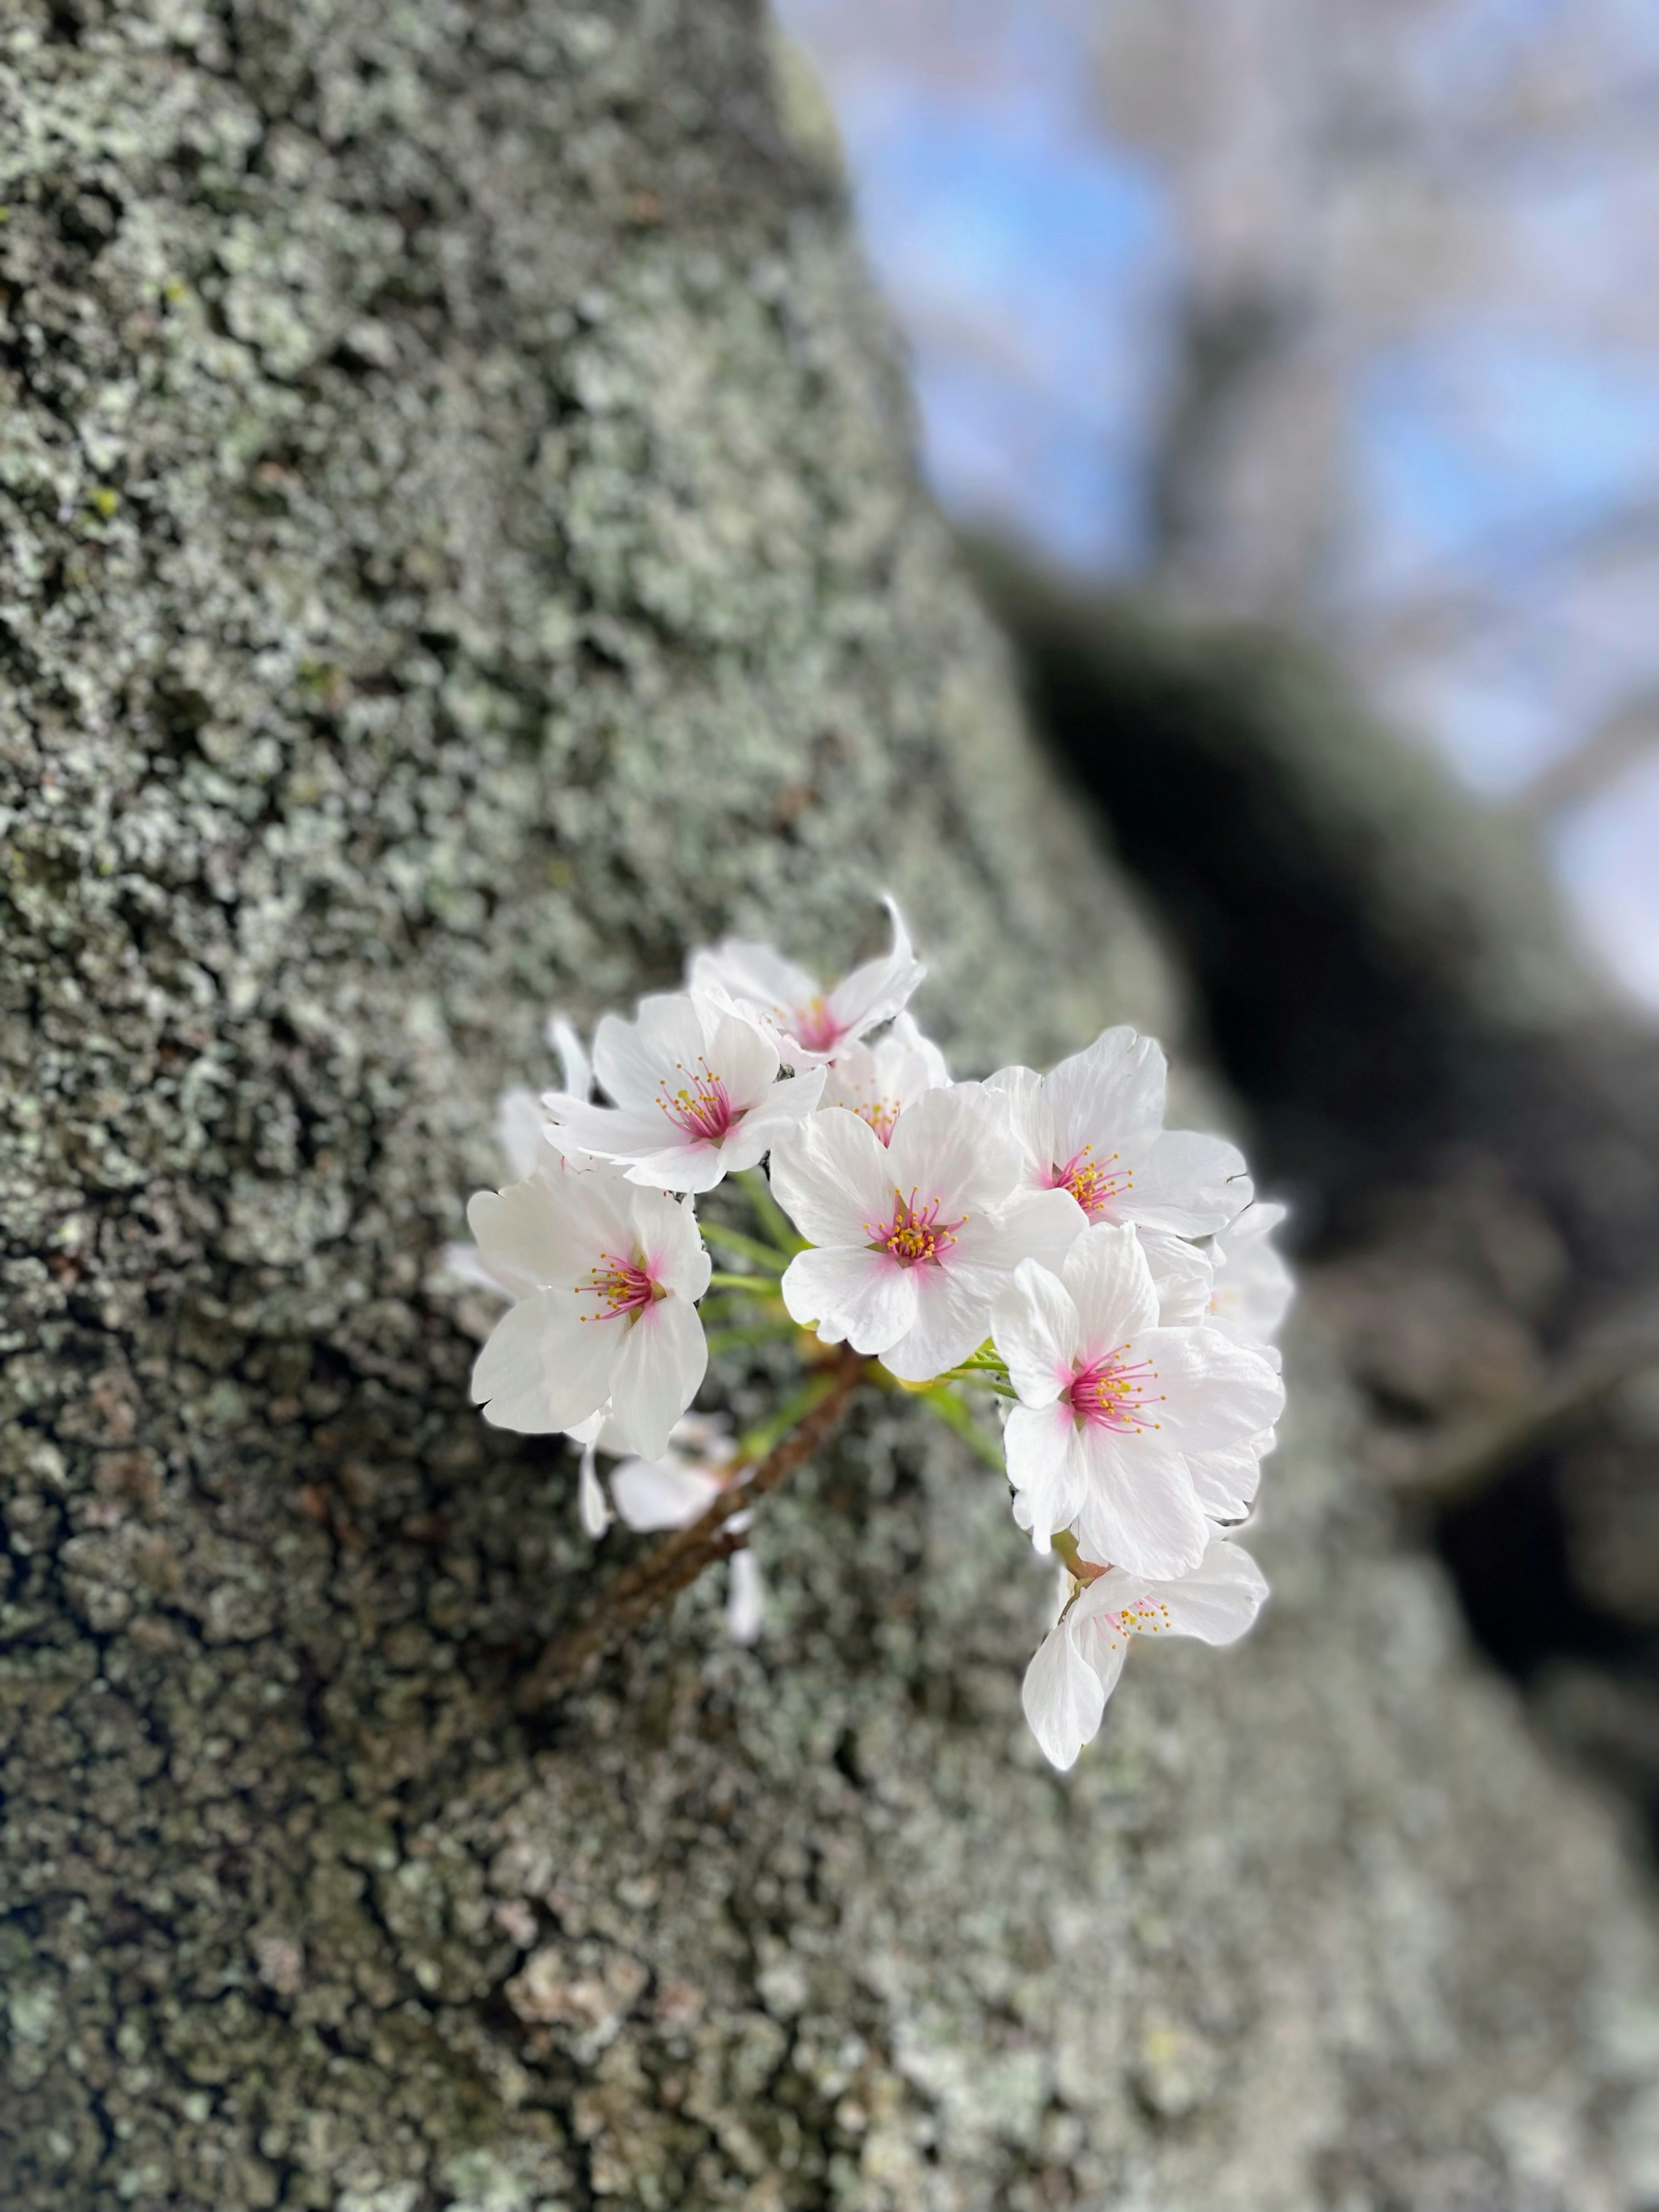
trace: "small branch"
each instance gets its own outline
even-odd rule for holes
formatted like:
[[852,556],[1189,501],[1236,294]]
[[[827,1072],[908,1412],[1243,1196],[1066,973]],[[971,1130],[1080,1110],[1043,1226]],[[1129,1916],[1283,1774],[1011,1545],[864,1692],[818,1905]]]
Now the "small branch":
[[647,1555],[617,1577],[592,1612],[550,1644],[515,1689],[512,1703],[519,1712],[530,1713],[552,1702],[579,1682],[592,1665],[622,1643],[648,1615],[694,1581],[709,1564],[738,1548],[744,1539],[728,1530],[726,1524],[809,1458],[838,1426],[867,1364],[860,1356],[843,1349],[796,1425],[758,1462],[746,1479],[723,1490],[696,1522],[669,1535]]

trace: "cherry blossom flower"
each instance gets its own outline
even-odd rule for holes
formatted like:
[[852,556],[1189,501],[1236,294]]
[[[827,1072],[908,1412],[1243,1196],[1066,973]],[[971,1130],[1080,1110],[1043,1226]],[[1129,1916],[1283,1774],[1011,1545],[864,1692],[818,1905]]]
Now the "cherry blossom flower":
[[945,1058],[938,1046],[924,1036],[908,1010],[898,1013],[888,1032],[873,1044],[856,1041],[845,1046],[829,1066],[821,1105],[846,1107],[867,1122],[884,1145],[890,1142],[899,1113],[926,1092],[947,1086],[951,1080]]
[[691,955],[686,980],[694,990],[723,993],[761,1023],[777,1039],[784,1060],[797,1069],[814,1066],[842,1054],[848,1044],[900,1012],[927,972],[915,957],[897,903],[889,896],[883,900],[892,921],[893,941],[889,954],[858,967],[828,991],[811,974],[763,942],[732,938]]
[[1163,1129],[1167,1066],[1158,1042],[1122,1026],[1108,1030],[1086,1050],[1062,1062],[1045,1077],[1016,1066],[990,1077],[986,1089],[1002,1101],[1024,1158],[1024,1179],[1032,1188],[1060,1188],[1071,1193],[1090,1222],[1134,1223],[1148,1231],[1184,1237],[1206,1237],[1223,1228],[1252,1196],[1244,1160],[1235,1146],[1218,1137]]
[[1213,1535],[1193,1572],[1176,1579],[1153,1580],[1114,1567],[1081,1583],[1061,1570],[1060,1616],[1028,1667],[1021,1692],[1024,1713],[1040,1747],[1054,1767],[1067,1770],[1099,1729],[1105,1707],[1121,1672],[1131,1636],[1184,1634],[1218,1646],[1236,1642],[1251,1626],[1267,1592],[1265,1579],[1249,1555],[1224,1536]]
[[612,1168],[576,1170],[565,1165],[553,1177],[537,1176],[471,1200],[467,1212],[482,1257],[500,1279],[529,1285],[492,1331],[474,1366],[471,1395],[492,1425],[530,1434],[568,1429],[609,1405],[617,1435],[643,1457],[658,1457],[702,1379],[708,1360],[703,1329],[694,1304],[707,1289],[711,1265],[690,1207],[659,1191],[641,1188]]
[[984,1341],[993,1299],[1007,1272],[1028,1256],[1057,1262],[1078,1230],[1076,1210],[1063,1193],[1015,1190],[1018,1156],[1000,1119],[975,1085],[927,1091],[900,1114],[887,1146],[862,1117],[842,1108],[822,1109],[789,1131],[775,1146],[770,1167],[773,1192],[812,1248],[794,1256],[782,1277],[781,1291],[789,1315],[830,1343],[847,1341],[860,1353],[877,1355],[902,1380],[927,1380],[956,1364]]
[[817,1104],[824,1079],[821,1068],[781,1080],[778,1048],[749,1018],[710,997],[681,992],[644,998],[632,1023],[609,1014],[599,1024],[593,1054],[595,1072],[613,1105],[588,1104],[558,1092],[546,1095],[550,1137],[556,1146],[617,1164],[637,1183],[663,1189],[701,1193],[714,1187],[726,1173],[757,1164],[781,1133]]
[[[1020,1402],[1010,1411],[1004,1435],[1010,1481],[1029,1501],[1034,1543],[1045,1551],[1054,1531],[1073,1526],[1085,1554],[1145,1576],[1176,1577],[1196,1568],[1210,1534],[1198,1472],[1221,1485],[1236,1455],[1271,1426],[1282,1405],[1282,1385],[1268,1364],[1209,1328],[1160,1327],[1158,1291],[1144,1251],[1133,1227],[1101,1223],[1076,1237],[1058,1274],[1027,1260],[994,1300],[992,1332]],[[1216,1453],[1224,1463],[1218,1470],[1206,1463]]]
[[1284,1205],[1256,1201],[1212,1239],[1213,1282],[1206,1309],[1208,1324],[1238,1343],[1257,1351],[1277,1368],[1281,1358],[1273,1343],[1296,1291],[1291,1270],[1268,1239],[1287,1214]]

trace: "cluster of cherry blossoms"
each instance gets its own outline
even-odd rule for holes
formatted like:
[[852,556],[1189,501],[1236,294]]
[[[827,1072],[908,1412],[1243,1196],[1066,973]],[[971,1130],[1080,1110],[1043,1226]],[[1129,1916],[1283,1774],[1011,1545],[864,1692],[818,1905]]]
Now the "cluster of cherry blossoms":
[[[1046,1756],[1065,1768],[1097,1732],[1132,1636],[1167,1632],[1231,1643],[1254,1620],[1267,1585],[1232,1533],[1249,1513],[1284,1398],[1273,1336],[1291,1299],[1291,1277],[1270,1240],[1283,1209],[1255,1202],[1243,1157],[1223,1139],[1164,1128],[1166,1062],[1155,1041],[1115,1027],[1046,1075],[1013,1066],[983,1081],[956,1081],[906,1009],[924,973],[891,901],[892,949],[829,989],[767,945],[732,939],[691,955],[684,988],[599,1020],[590,1058],[566,1023],[549,1027],[564,1069],[561,1090],[504,1095],[497,1130],[515,1181],[470,1201],[474,1246],[450,1249],[451,1267],[510,1301],[478,1354],[471,1391],[489,1422],[522,1432],[565,1431],[582,1449],[579,1510],[596,1538],[615,1516],[636,1530],[685,1529],[746,1480],[821,1392],[826,1358],[868,1360],[870,1379],[907,1389],[1006,1468],[1015,1520],[1059,1566],[1057,1617],[1025,1674],[1024,1712]],[[708,1370],[707,1302],[729,1302],[717,1344],[792,1337],[807,1372],[802,1395],[750,1437],[690,1408]],[[764,1600],[751,1555],[732,1539],[731,1632],[757,1635]],[[755,1233],[696,1217],[695,1201],[731,1176],[750,1201]],[[974,1415],[976,1396],[1003,1413],[1000,1446]],[[750,1516],[726,1512],[723,1524],[740,1542]],[[716,1273],[710,1243],[738,1269]]]

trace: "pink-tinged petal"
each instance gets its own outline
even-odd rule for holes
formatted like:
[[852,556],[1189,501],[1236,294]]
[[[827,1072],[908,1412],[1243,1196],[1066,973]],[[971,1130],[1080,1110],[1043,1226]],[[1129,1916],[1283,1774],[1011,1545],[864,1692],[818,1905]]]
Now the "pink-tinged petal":
[[611,1391],[612,1376],[623,1346],[625,1323],[619,1320],[582,1321],[571,1292],[546,1289],[514,1304],[501,1319],[474,1363],[471,1394],[491,1425],[522,1433],[548,1433],[569,1428],[597,1411]]
[[660,1189],[630,1188],[630,1219],[635,1249],[643,1255],[653,1281],[694,1304],[706,1292],[713,1262],[702,1240],[690,1201],[672,1198]]
[[1022,1705],[1030,1727],[1046,1758],[1060,1771],[1071,1768],[1082,1748],[1097,1734],[1109,1692],[1108,1686],[1084,1656],[1066,1622],[1061,1621],[1049,1633],[1028,1666],[1022,1686]]
[[592,1062],[599,1082],[616,1105],[640,1114],[653,1111],[662,1085],[679,1067],[693,1068],[706,1052],[708,1023],[702,1011],[689,994],[677,993],[643,997],[632,1023],[613,1013],[602,1018],[596,1032]]
[[1010,1409],[1003,1437],[1009,1480],[1030,1508],[1029,1525],[1036,1549],[1047,1553],[1053,1533],[1072,1522],[1085,1498],[1088,1468],[1070,1408],[1058,1402],[1041,1408],[1020,1406]]
[[[1087,1225],[1086,1216],[1067,1192],[1058,1188],[1017,1191],[1002,1203],[969,1218],[957,1236],[957,1261],[1002,1279],[1024,1260],[1032,1260],[1058,1275],[1073,1243]],[[987,1282],[987,1294],[994,1296],[997,1284]]]
[[817,1322],[825,1341],[848,1341],[860,1354],[882,1354],[902,1338],[916,1320],[915,1270],[905,1270],[884,1255],[863,1248],[813,1249],[797,1255],[784,1273],[781,1286],[784,1303],[793,1319],[804,1327]]
[[1212,1296],[1214,1272],[1210,1257],[1196,1246],[1182,1239],[1142,1228],[1139,1237],[1158,1297],[1158,1324],[1164,1328],[1191,1327],[1204,1323]]
[[1158,1328],[1145,1332],[1136,1343],[1137,1356],[1152,1362],[1164,1401],[1158,1416],[1165,1430],[1187,1449],[1201,1449],[1226,1445],[1272,1427],[1282,1413],[1285,1394],[1280,1376],[1261,1354],[1239,1346],[1214,1329],[1200,1328],[1169,1330]]
[[705,1055],[709,1071],[723,1084],[733,1109],[747,1109],[760,1103],[779,1073],[780,1061],[776,1047],[752,1021],[735,1012],[720,1015]]
[[1233,1643],[1250,1627],[1268,1593],[1267,1582],[1253,1559],[1232,1541],[1216,1536],[1209,1544],[1201,1564],[1191,1575],[1155,1586],[1149,1595],[1165,1609],[1169,1630],[1218,1645]]
[[885,1218],[890,1208],[893,1185],[885,1148],[866,1122],[842,1108],[815,1110],[778,1136],[772,1145],[769,1178],[773,1193],[802,1236],[815,1245],[861,1247],[871,1242],[870,1225]]
[[1002,1117],[1021,1154],[1021,1182],[1045,1188],[1059,1153],[1053,1113],[1047,1097],[1043,1079],[1029,1068],[1015,1065],[1000,1070],[987,1079],[984,1089],[988,1100]]
[[1078,1536],[1085,1558],[1121,1567],[1133,1574],[1163,1579],[1179,1577],[1198,1565],[1210,1533],[1182,1454],[1157,1431],[1142,1431],[1124,1434],[1094,1427],[1083,1432],[1083,1451],[1090,1470],[1086,1492],[1077,1516]]
[[1057,1141],[1056,1160],[1066,1161],[1091,1145],[1103,1161],[1129,1136],[1159,1128],[1164,1118],[1166,1066],[1162,1050],[1154,1039],[1138,1036],[1131,1027],[1121,1026],[1107,1030],[1090,1048],[1058,1065],[1046,1079],[1045,1089]]
[[625,1462],[611,1473],[611,1489],[617,1514],[629,1528],[641,1534],[684,1527],[698,1518],[718,1493],[720,1486],[705,1471],[670,1456],[653,1462],[635,1458]]
[[1158,1324],[1158,1297],[1146,1256],[1133,1228],[1098,1222],[1077,1237],[1066,1258],[1061,1276],[1077,1307],[1080,1323],[1079,1347],[1085,1360],[1095,1361],[1122,1347],[1133,1346],[1136,1358],[1146,1358],[1142,1340]]
[[687,963],[687,981],[692,991],[723,994],[738,1003],[751,1005],[778,1024],[785,1024],[794,1009],[805,1005],[818,994],[818,981],[765,942],[732,938],[692,953]]
[[974,1218],[1012,1194],[1018,1176],[1018,1154],[1012,1139],[978,1086],[954,1085],[925,1093],[901,1115],[886,1152],[887,1187],[908,1196],[914,1188],[925,1207],[938,1200],[940,1219]]
[[1112,1201],[1112,1212],[1119,1219],[1137,1221],[1146,1228],[1182,1237],[1204,1237],[1222,1229],[1250,1201],[1253,1193],[1243,1156],[1223,1138],[1175,1130],[1162,1133],[1134,1169],[1132,1187]]
[[900,1012],[925,976],[926,969],[915,957],[911,940],[896,902],[890,896],[883,898],[892,922],[893,938],[890,952],[853,970],[828,994],[828,1011],[834,1026],[843,1038],[857,1037]]
[[[1030,1407],[1052,1405],[1071,1380],[1079,1332],[1078,1312],[1069,1293],[1054,1273],[1033,1261],[1022,1261],[993,1304],[991,1334],[1021,1401]],[[1066,1418],[1068,1427],[1073,1420],[1068,1409]]]
[[989,1331],[989,1304],[969,1271],[945,1265],[917,1266],[908,1272],[915,1288],[915,1314],[912,1327],[882,1354],[884,1366],[902,1381],[926,1382],[957,1364],[983,1342]]
[[1215,1523],[1242,1520],[1249,1510],[1259,1486],[1261,1454],[1253,1441],[1244,1441],[1222,1447],[1186,1451],[1188,1468],[1205,1516]]
[[689,1406],[706,1372],[708,1355],[703,1327],[695,1310],[684,1299],[672,1297],[652,1303],[635,1316],[618,1358],[611,1383],[612,1418],[617,1432],[640,1457],[656,1461],[666,1453],[671,1429]]

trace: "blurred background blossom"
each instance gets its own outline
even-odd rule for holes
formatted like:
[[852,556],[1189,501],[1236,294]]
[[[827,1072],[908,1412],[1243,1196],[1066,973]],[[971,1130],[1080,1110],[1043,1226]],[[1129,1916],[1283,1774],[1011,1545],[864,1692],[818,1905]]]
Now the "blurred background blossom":
[[1078,577],[1146,589],[1197,617],[1285,622],[1324,642],[1404,733],[1436,749],[1486,802],[1536,816],[1583,936],[1637,1000],[1659,1007],[1659,8],[1637,0],[782,0],[782,19],[813,59],[836,108],[868,246],[911,346],[927,468],[945,507],[964,525],[1010,536]]

